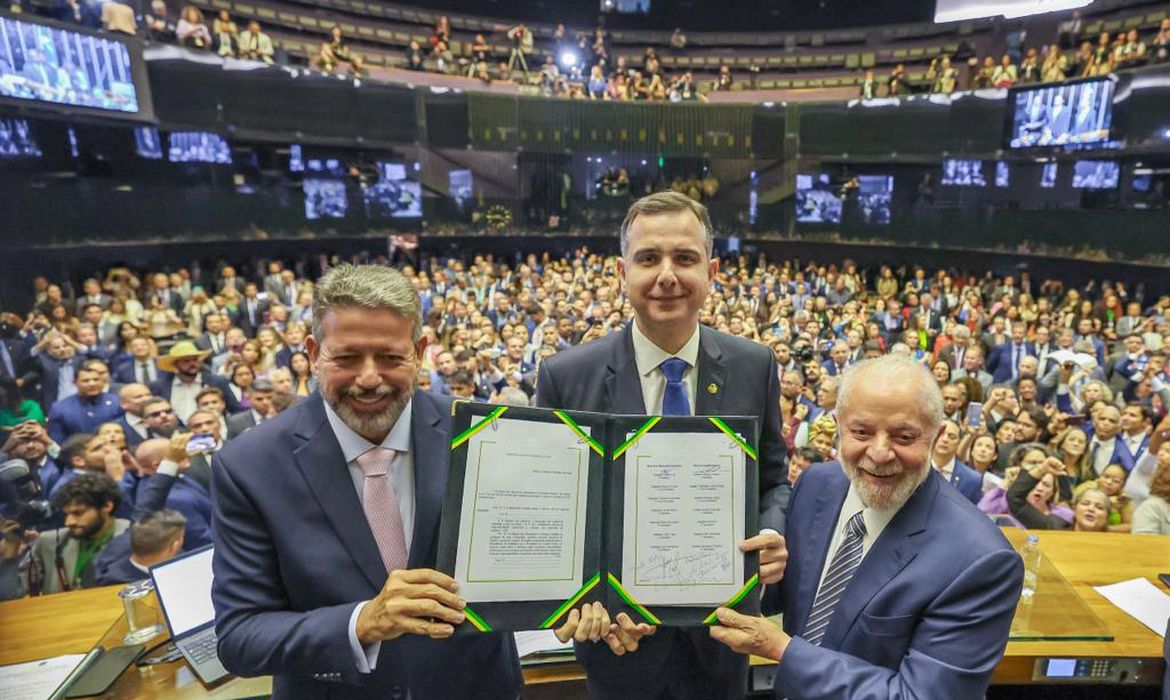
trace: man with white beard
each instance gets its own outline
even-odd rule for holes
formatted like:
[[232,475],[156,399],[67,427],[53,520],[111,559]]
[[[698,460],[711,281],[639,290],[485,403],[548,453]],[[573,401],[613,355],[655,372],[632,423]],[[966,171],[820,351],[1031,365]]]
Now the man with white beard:
[[710,635],[735,650],[778,660],[773,690],[777,697],[798,698],[913,697],[982,698],[1004,650],[1023,580],[1022,561],[996,527],[930,466],[931,450],[943,430],[942,396],[930,372],[908,357],[892,355],[856,364],[844,373],[838,393],[839,461],[813,466],[802,474],[790,500],[786,533],[790,553],[783,581],[768,590],[764,605],[783,608],[784,630],[762,617],[750,617],[722,607]]

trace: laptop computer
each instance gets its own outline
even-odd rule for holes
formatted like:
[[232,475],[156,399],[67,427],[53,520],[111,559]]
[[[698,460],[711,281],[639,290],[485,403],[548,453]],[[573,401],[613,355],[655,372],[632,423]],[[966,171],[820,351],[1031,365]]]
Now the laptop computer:
[[150,574],[174,643],[200,680],[207,684],[215,683],[229,675],[218,659],[214,609],[211,598],[213,546],[209,545],[151,567]]

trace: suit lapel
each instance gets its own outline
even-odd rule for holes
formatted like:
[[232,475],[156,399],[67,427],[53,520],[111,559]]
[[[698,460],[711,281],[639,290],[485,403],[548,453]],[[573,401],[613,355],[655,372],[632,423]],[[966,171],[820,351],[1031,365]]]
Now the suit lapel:
[[818,495],[808,529],[807,551],[818,553],[800,572],[797,595],[798,606],[796,619],[791,629],[795,633],[802,633],[819,586],[821,573],[829,556],[828,548],[833,537],[835,524],[839,516],[849,483],[842,473],[838,478],[834,478]]
[[340,541],[375,590],[380,590],[387,579],[387,572],[355,489],[339,444],[325,416],[322,400],[318,395],[306,400],[306,408],[299,419],[295,435],[304,442],[294,450],[294,462]]
[[419,568],[432,563],[429,558],[435,534],[438,530],[440,517],[445,494],[448,469],[449,431],[442,428],[443,416],[435,402],[421,392],[417,392],[413,401],[411,437],[415,498],[415,513],[412,540],[408,555],[408,567]]
[[647,414],[641,390],[641,385],[634,354],[631,325],[627,325],[622,337],[618,339],[613,351],[604,381],[608,397],[607,405],[614,414],[643,415]]
[[854,625],[861,612],[871,599],[914,559],[923,543],[913,538],[925,530],[934,501],[943,478],[934,470],[930,468],[927,479],[892,520],[870,549],[845,590],[826,631],[823,646],[836,650]]
[[725,392],[727,368],[722,356],[722,352],[715,332],[708,328],[700,326],[700,351],[698,357],[698,380],[696,386],[696,393],[694,414],[720,416]]

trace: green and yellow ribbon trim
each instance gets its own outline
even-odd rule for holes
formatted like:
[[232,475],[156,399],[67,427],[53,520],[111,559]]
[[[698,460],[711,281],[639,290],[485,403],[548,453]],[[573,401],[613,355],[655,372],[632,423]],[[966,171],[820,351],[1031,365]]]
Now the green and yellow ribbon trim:
[[611,587],[616,591],[623,601],[641,615],[648,622],[655,625],[661,625],[661,620],[646,608],[632,598],[612,572],[608,574],[608,580]]
[[466,621],[470,622],[478,631],[486,633],[493,631],[489,624],[485,621],[469,607],[465,607],[463,611],[466,617]]
[[501,405],[495,409],[480,421],[470,427],[452,440],[451,449],[456,449],[465,443],[476,434],[484,429],[493,421],[500,417],[509,407]]
[[600,571],[591,577],[573,596],[568,599],[553,613],[539,625],[539,629],[549,629],[583,597],[591,590],[599,584],[600,580]]
[[563,410],[555,410],[554,414],[581,439],[587,443],[595,453],[604,458],[604,448],[596,440],[592,438],[570,417]]
[[615,450],[612,458],[617,459],[635,443],[647,432],[663,419],[660,415],[651,418],[644,424],[627,440]]
[[730,438],[752,459],[758,461],[758,452],[747,443],[725,423],[720,419],[716,417],[709,417],[709,421],[717,427]]
[[[756,586],[759,582],[759,573],[752,576],[736,594],[720,607],[733,608],[747,596]],[[712,611],[709,616],[701,622],[705,625],[712,625],[718,622],[717,611]]]

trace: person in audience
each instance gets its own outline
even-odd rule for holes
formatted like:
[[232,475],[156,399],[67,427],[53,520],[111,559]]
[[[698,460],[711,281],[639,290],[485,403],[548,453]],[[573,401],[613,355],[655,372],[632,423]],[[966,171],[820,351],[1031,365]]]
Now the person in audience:
[[268,34],[264,33],[259,22],[251,19],[248,24],[246,30],[238,35],[237,40],[239,48],[239,58],[261,61],[270,65],[274,63],[275,48],[272,41]]
[[1124,492],[1125,482],[1128,474],[1124,467],[1119,464],[1111,464],[1095,479],[1082,482],[1076,486],[1073,492],[1073,502],[1075,503],[1078,496],[1087,490],[1096,490],[1104,494],[1109,502],[1109,519],[1107,524],[1110,531],[1123,532],[1130,531],[1135,506],[1131,498]]
[[151,397],[142,404],[143,420],[147,427],[147,437],[164,437],[169,438],[180,426],[180,422],[169,401],[161,398]]
[[175,29],[175,35],[180,45],[195,49],[208,50],[212,48],[213,39],[201,10],[193,5],[187,5],[182,9],[179,20]]
[[234,57],[238,55],[238,39],[239,29],[227,10],[220,10],[212,24],[211,32],[213,39],[213,47],[217,55],[224,57]]
[[1109,496],[1099,489],[1090,488],[1084,490],[1075,498],[1073,503],[1074,509],[1073,530],[1080,532],[1104,532],[1111,529],[1108,524],[1113,518],[1113,512]]
[[[185,519],[184,549],[195,549],[211,543],[212,511],[210,496],[210,470],[204,454],[189,454],[188,447],[193,433],[176,433],[168,439],[152,439],[144,442],[136,450],[135,459],[145,476],[140,484],[134,520],[140,520],[151,512],[164,508],[180,512]],[[200,474],[190,473],[198,459]]]
[[59,488],[52,498],[53,509],[63,514],[65,526],[60,529],[44,532],[37,537],[31,548],[26,589],[29,595],[41,595],[75,590],[96,586],[95,565],[103,550],[112,539],[129,528],[130,521],[113,516],[123,497],[118,485],[110,476],[100,473],[85,473],[74,478]]
[[77,370],[75,382],[76,390],[72,395],[54,402],[51,407],[48,416],[49,433],[55,442],[60,443],[70,436],[79,433],[95,432],[102,423],[117,420],[121,415],[122,411],[118,397],[103,391],[104,386],[103,375],[99,368],[83,365]]
[[46,418],[40,406],[34,401],[24,398],[22,388],[13,377],[0,375],[0,431],[13,428],[28,421],[36,422],[42,425],[46,423]]
[[878,97],[878,93],[879,83],[875,76],[873,69],[867,69],[864,74],[863,80],[859,89],[859,96],[864,100],[871,100]]
[[315,380],[312,374],[311,362],[307,352],[297,351],[290,356],[288,368],[291,372],[294,386],[293,392],[296,396],[305,397],[310,395],[316,388]]
[[1007,501],[1010,514],[1027,529],[1069,529],[1072,525],[1073,517],[1068,508],[1056,502],[1060,489],[1060,477],[1065,475],[1063,462],[1049,454],[1043,446],[1036,444],[1020,448],[1026,451],[1020,463],[1021,468],[1015,480],[1007,490]]
[[1141,41],[1138,30],[1134,28],[1127,32],[1124,42],[1115,49],[1113,57],[1115,69],[1122,69],[1144,65],[1147,60],[1147,45]]
[[958,77],[958,71],[952,65],[950,56],[944,55],[937,59],[937,63],[932,62],[931,71],[928,71],[927,77],[933,81],[932,86],[932,91],[936,93],[949,94],[953,93],[957,87]]
[[1157,464],[1148,484],[1149,496],[1134,510],[1131,528],[1133,534],[1153,534],[1170,535],[1170,441],[1163,442],[1157,453]]
[[270,380],[260,379],[252,382],[247,393],[249,409],[230,415],[227,419],[227,440],[232,440],[247,431],[261,424],[272,416],[272,401],[275,390],[274,384]]
[[944,419],[931,451],[931,466],[941,474],[946,482],[954,487],[973,504],[978,504],[983,495],[983,476],[955,456],[960,442],[960,428],[957,423]]
[[1163,18],[1160,23],[1159,31],[1150,44],[1150,52],[1153,56],[1154,62],[1163,63],[1170,61],[1170,18]]
[[95,566],[95,584],[102,586],[128,583],[149,578],[150,568],[174,558],[183,550],[186,520],[181,512],[164,509],[156,511],[137,521],[133,522],[128,530],[117,537],[105,549]]

